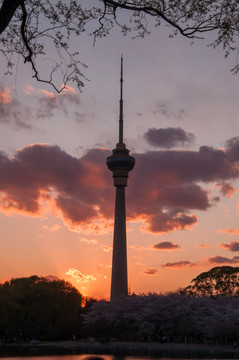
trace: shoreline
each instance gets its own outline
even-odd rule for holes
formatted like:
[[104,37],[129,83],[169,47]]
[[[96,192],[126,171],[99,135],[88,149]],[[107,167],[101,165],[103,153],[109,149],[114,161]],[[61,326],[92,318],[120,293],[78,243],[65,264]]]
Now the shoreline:
[[221,359],[239,359],[239,348],[228,345],[202,344],[182,343],[171,343],[129,342],[111,341],[105,344],[98,342],[93,343],[75,340],[76,341],[62,341],[50,342],[28,343],[0,344],[0,358],[6,356],[27,356],[60,355],[109,355],[142,356],[147,356],[169,358],[174,358]]

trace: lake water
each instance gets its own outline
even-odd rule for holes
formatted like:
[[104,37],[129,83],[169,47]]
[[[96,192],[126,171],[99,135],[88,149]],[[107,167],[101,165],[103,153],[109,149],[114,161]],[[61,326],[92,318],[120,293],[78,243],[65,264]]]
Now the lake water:
[[[151,357],[131,356],[113,355],[58,355],[56,356],[34,356],[10,357],[0,357],[1,360],[25,360],[23,359],[32,360],[158,360],[156,359],[165,360],[174,360],[172,359],[165,358]],[[185,359],[179,359],[182,360],[187,360]],[[191,359],[186,359],[189,360]]]
[[[25,360],[23,359],[30,360],[174,360],[171,358],[156,357],[140,356],[132,356],[112,355],[59,355],[55,356],[35,356],[7,357],[0,357],[1,360]],[[182,358],[179,360],[197,360],[196,358],[192,359],[182,359]],[[207,359],[202,359],[205,360],[209,360]],[[212,360],[214,359],[209,359]]]

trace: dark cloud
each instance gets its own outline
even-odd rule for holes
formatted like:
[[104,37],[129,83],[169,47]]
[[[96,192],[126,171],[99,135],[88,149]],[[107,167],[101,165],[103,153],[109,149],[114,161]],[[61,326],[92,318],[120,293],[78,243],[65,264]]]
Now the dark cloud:
[[233,252],[239,251],[239,242],[231,242],[228,244],[219,244],[219,248],[220,247]]
[[168,127],[170,128],[162,128],[158,129],[154,128],[149,129],[143,136],[147,140],[149,144],[155,147],[169,149],[174,147],[191,145],[194,141],[195,137],[192,133],[188,133],[183,130],[184,129],[177,127],[179,128]]
[[155,177],[152,180],[165,183],[168,183],[172,185],[176,185],[180,183],[204,182],[208,182],[232,179],[237,178],[239,174],[239,170],[236,163],[229,157],[227,150],[224,153],[224,151],[205,146],[201,146],[198,151],[150,151],[141,154],[137,154],[137,167],[144,165],[144,173],[150,172],[150,178]]
[[239,137],[236,137],[229,139],[226,143],[227,152],[229,157],[234,161],[239,161]]
[[[34,145],[17,152],[15,158],[11,159],[7,157],[4,153],[0,153],[0,179],[1,205],[3,209],[15,210],[35,214],[40,213],[43,200],[53,202],[57,209],[60,210],[64,218],[74,224],[85,224],[89,223],[100,216],[111,216],[113,209],[113,192],[110,186],[111,181],[110,174],[105,170],[104,161],[109,152],[100,150],[93,150],[79,160],[69,155],[56,146],[38,145]],[[101,168],[98,163],[99,159],[102,166]]]
[[156,275],[157,275],[158,271],[158,269],[156,268],[149,268],[147,269],[141,273],[145,275],[151,275],[149,276]]
[[218,255],[207,259],[208,261],[208,262],[216,264],[221,264],[228,263],[232,264],[239,263],[239,256],[236,256],[231,259],[229,258],[223,257]]
[[178,261],[176,262],[166,263],[161,265],[162,267],[167,268],[181,268],[189,266],[190,267],[195,266],[195,264],[189,261]]
[[186,229],[197,223],[197,217],[194,215],[188,215],[176,212],[178,211],[176,210],[168,212],[166,216],[165,213],[161,211],[161,213],[159,210],[158,215],[156,215],[152,214],[147,223],[146,230],[153,233],[168,233],[172,231]]
[[176,250],[180,248],[180,246],[171,242],[169,242],[165,241],[167,242],[162,242],[152,246],[152,248],[156,249],[157,250]]
[[[111,152],[105,150],[93,149],[79,159],[71,156],[56,146],[35,144],[22,149],[17,152],[14,158],[9,158],[5,153],[0,153],[0,205],[3,211],[11,210],[34,214],[39,214],[42,210],[45,202],[51,202],[65,220],[74,225],[89,226],[95,231],[99,231],[99,223],[102,219],[101,227],[107,218],[110,222],[114,212],[114,191],[112,175],[107,169],[105,162],[106,158]],[[144,222],[144,230],[155,233],[163,233],[190,228],[198,222],[197,218],[193,211],[198,210],[205,211],[212,206],[206,187],[207,183],[213,182],[220,183],[239,177],[238,163],[234,161],[229,157],[227,148],[225,152],[202,146],[198,151],[153,151],[142,154],[135,154],[136,162],[135,168],[129,176],[129,185],[127,189],[127,218]],[[236,145],[234,141],[232,148]]]

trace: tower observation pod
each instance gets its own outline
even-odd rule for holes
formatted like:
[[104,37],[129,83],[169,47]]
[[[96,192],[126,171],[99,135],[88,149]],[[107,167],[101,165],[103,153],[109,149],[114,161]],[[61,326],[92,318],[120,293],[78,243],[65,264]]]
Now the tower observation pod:
[[110,300],[113,301],[122,296],[127,296],[128,294],[127,256],[126,225],[125,193],[125,187],[127,186],[128,174],[134,167],[135,163],[135,158],[129,155],[129,151],[123,141],[123,59],[121,56],[121,66],[120,89],[120,100],[119,123],[119,141],[116,145],[116,148],[112,151],[112,155],[106,159],[106,163],[109,170],[113,172],[114,186],[116,187],[115,210],[114,228],[113,247],[112,267],[111,286],[111,295]]

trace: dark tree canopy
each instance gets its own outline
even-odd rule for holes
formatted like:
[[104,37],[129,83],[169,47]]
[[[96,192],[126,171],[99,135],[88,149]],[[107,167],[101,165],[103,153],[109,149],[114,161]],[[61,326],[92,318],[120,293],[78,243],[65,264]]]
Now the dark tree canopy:
[[55,281],[51,281],[43,277],[32,276],[28,278],[19,278],[8,281],[0,285],[0,337],[6,339],[14,337],[23,339],[65,339],[72,338],[73,334],[78,335],[80,331],[82,320],[81,316],[84,311],[82,306],[83,296],[70,283],[63,280]]
[[200,295],[213,296],[217,295],[234,296],[239,296],[239,267],[224,266],[220,267],[215,267],[206,272],[204,272],[199,275],[191,281],[192,285],[188,286],[185,290],[186,293],[194,295]]
[[[143,37],[150,32],[149,23],[153,23],[155,27],[166,25],[171,28],[169,36],[181,35],[192,39],[200,39],[205,37],[207,32],[214,31],[215,37],[211,45],[215,47],[219,45],[223,47],[226,56],[238,48],[238,36],[239,24],[238,20],[239,4],[237,0],[209,0],[205,1],[171,0],[66,0],[0,0],[0,49],[7,62],[7,71],[10,72],[14,65],[14,54],[22,55],[24,61],[31,64],[34,77],[39,81],[50,83],[57,91],[61,91],[69,81],[74,81],[80,90],[84,84],[84,75],[82,71],[85,65],[79,60],[79,54],[69,44],[69,39],[73,36],[80,36],[85,33],[93,37],[93,42],[98,38],[108,36],[114,26],[118,26],[124,35],[132,32],[132,36]],[[52,59],[50,72],[46,78],[42,77],[40,62],[46,54],[48,44],[56,50],[57,57]],[[59,87],[56,82],[57,74],[61,74],[61,84],[63,81],[63,87]],[[232,70],[237,73],[239,66],[237,63]]]

